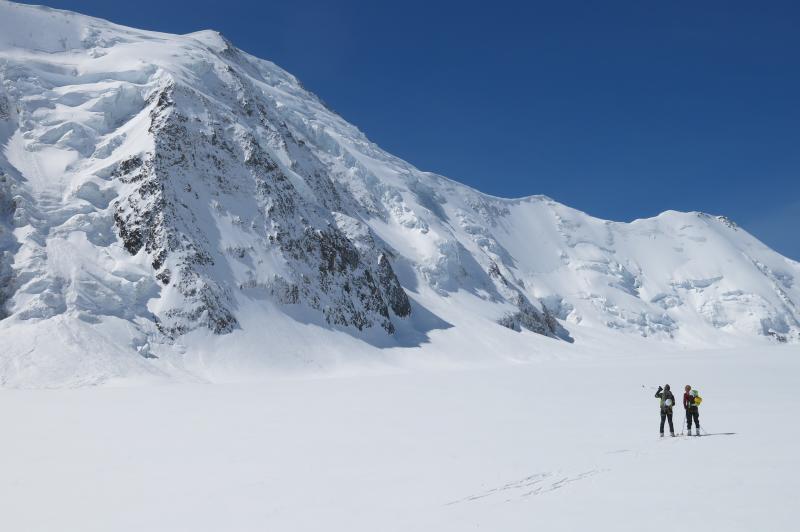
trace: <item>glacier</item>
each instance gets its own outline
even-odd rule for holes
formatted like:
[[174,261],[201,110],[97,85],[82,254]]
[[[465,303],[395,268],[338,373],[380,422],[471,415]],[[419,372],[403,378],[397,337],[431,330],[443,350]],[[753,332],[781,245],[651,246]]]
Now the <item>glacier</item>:
[[244,53],[214,30],[175,35],[133,29],[70,12],[0,1],[0,342],[0,384],[8,386],[70,386],[136,379],[223,380],[265,371],[327,371],[411,364],[449,364],[495,358],[519,360],[556,353],[583,352],[599,345],[622,350],[729,348],[800,342],[800,264],[778,254],[724,216],[670,211],[629,223],[601,220],[540,195],[510,200],[489,196],[445,177],[420,170],[379,148],[277,65]]

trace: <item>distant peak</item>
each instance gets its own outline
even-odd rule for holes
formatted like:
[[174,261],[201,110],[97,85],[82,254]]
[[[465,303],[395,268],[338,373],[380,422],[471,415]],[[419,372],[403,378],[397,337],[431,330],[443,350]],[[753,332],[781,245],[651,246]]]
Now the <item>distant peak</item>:
[[213,50],[219,52],[232,47],[231,42],[227,39],[218,31],[210,29],[206,29],[186,34],[185,36],[193,39],[199,42]]

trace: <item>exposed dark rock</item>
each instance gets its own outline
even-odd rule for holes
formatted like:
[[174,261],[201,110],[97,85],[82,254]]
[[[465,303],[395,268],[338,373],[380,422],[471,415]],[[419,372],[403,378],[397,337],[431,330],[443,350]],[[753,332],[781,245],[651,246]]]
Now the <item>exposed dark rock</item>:
[[498,320],[498,324],[518,332],[524,329],[540,334],[572,342],[573,340],[544,304],[541,311],[534,306],[521,290],[508,281],[496,263],[492,262],[489,267],[488,272],[489,276],[496,281],[498,287],[508,301],[512,302],[519,310],[507,314]]
[[[283,123],[272,124],[269,109],[251,95],[252,88],[239,80],[239,116],[213,118],[211,132],[190,126],[190,113],[214,116],[217,111],[204,97],[180,87],[168,86],[152,99],[150,131],[156,140],[154,152],[124,160],[114,175],[131,190],[115,202],[114,222],[123,245],[131,254],[148,253],[156,277],[164,287],[180,292],[186,303],[163,312],[159,322],[160,331],[173,337],[202,325],[221,335],[238,327],[230,286],[241,286],[214,269],[227,264],[224,250],[199,231],[199,219],[209,207],[188,202],[187,193],[196,200],[202,197],[220,198],[212,202],[224,213],[225,196],[234,198],[244,194],[257,204],[256,216],[249,225],[263,234],[265,244],[288,263],[289,279],[276,278],[270,282],[271,292],[277,302],[288,305],[304,304],[320,312],[328,324],[361,330],[378,325],[391,334],[395,331],[391,315],[401,318],[410,315],[411,305],[386,256],[375,254],[374,246],[368,246],[368,257],[335,225],[330,212],[353,200],[339,192],[323,165]],[[263,139],[247,134],[235,138],[223,124],[252,119],[273,132]],[[316,204],[297,203],[303,195],[286,172],[298,173],[315,196]],[[293,156],[291,169],[282,168],[270,153],[270,143]],[[235,258],[245,261],[250,260],[241,252]],[[239,176],[234,180],[226,178],[226,174]]]
[[16,244],[13,234],[13,222],[16,205],[12,198],[10,180],[4,173],[0,172],[0,321],[8,316],[4,307],[13,290],[13,271],[12,267],[13,251]]
[[411,315],[411,307],[409,299],[396,276],[386,255],[381,253],[378,260],[378,277],[380,285],[394,314],[400,317],[405,317]]

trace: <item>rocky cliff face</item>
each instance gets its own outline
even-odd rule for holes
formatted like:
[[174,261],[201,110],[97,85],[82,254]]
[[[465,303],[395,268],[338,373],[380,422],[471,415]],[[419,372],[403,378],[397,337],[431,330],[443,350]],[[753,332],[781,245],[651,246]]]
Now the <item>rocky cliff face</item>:
[[[276,321],[317,327],[380,346],[418,346],[433,329],[455,328],[484,340],[506,329],[570,341],[583,328],[684,343],[735,343],[749,338],[791,342],[800,338],[798,264],[773,253],[727,219],[696,213],[671,213],[627,224],[601,221],[542,197],[508,200],[490,197],[442,177],[421,171],[378,148],[277,66],[241,52],[214,31],[178,36],[134,30],[79,15],[0,1],[0,272],[1,333],[11,340],[22,326],[45,330],[56,322],[92,335],[103,334],[115,348],[152,358],[162,346],[181,345],[192,332],[203,331],[219,336],[286,329]],[[14,353],[40,352],[27,340],[15,340]]]
[[[0,166],[0,320],[8,316],[4,305],[13,292],[12,279],[13,273],[12,266],[14,253],[16,249],[16,242],[13,234],[15,205],[13,181]],[[4,90],[0,86],[0,145],[5,143],[15,127],[12,103],[6,95]]]
[[10,185],[10,181],[4,173],[0,172],[0,319],[4,319],[7,315],[5,311],[5,303],[12,293],[12,268],[14,244],[13,233],[13,223],[14,203]]
[[[153,139],[153,150],[123,160],[114,175],[125,192],[114,203],[114,220],[124,247],[133,255],[146,252],[163,291],[173,292],[175,305],[161,310],[156,316],[161,331],[174,338],[200,325],[222,335],[237,327],[234,291],[259,289],[281,305],[306,305],[323,315],[328,324],[361,330],[378,326],[391,335],[396,330],[393,321],[410,315],[411,305],[392,268],[388,253],[375,241],[367,226],[342,214],[342,195],[308,146],[298,140],[252,89],[243,85],[235,70],[217,65],[219,97],[228,98],[228,105],[221,106],[193,88],[170,83],[150,96],[148,133]],[[208,230],[219,224],[220,218],[237,232],[236,245],[230,244]],[[260,266],[267,259],[282,266],[267,276]],[[224,55],[238,57],[236,52],[226,48]],[[238,268],[226,264],[233,260]]]

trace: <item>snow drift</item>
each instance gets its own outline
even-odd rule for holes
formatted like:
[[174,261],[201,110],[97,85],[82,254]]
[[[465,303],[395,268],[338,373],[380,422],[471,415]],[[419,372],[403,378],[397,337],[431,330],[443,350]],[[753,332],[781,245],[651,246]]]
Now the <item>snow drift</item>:
[[117,377],[215,378],[228,369],[329,367],[348,360],[366,364],[425,345],[419,358],[441,353],[451,359],[471,359],[488,353],[516,358],[604,338],[613,343],[641,338],[685,347],[734,346],[751,342],[797,342],[800,338],[800,264],[778,255],[725,217],[673,212],[627,224],[600,220],[541,196],[510,200],[491,197],[438,175],[421,171],[380,149],[276,65],[243,53],[213,30],[180,36],[136,30],[73,13],[0,1],[0,382],[13,385],[53,385],[94,383]]

